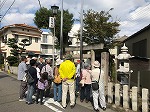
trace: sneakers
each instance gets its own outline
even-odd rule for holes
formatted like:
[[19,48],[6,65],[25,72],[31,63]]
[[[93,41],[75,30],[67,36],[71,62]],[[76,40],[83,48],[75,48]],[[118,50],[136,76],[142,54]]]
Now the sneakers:
[[72,110],[75,106],[76,105],[70,105],[70,106]]
[[63,107],[63,109],[66,109],[66,107]]
[[30,105],[34,103],[33,102],[29,102],[26,104]]
[[44,103],[45,102],[40,102],[40,105],[43,105]]
[[94,107],[94,111],[97,112],[99,112],[99,109],[95,109]]
[[90,102],[88,101],[90,100],[85,100],[86,103]]
[[104,107],[101,109],[104,111],[107,109]]
[[82,102],[84,101],[80,99],[80,102]]
[[24,97],[23,99],[19,99],[19,101],[26,101],[26,99]]

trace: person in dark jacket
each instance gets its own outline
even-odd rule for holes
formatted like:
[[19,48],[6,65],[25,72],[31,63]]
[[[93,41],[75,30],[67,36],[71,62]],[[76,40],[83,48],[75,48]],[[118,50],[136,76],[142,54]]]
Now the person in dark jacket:
[[43,62],[43,58],[41,57],[40,56],[39,60],[38,64],[39,63],[38,67],[40,70],[41,73],[42,68],[47,64]]
[[29,84],[28,82],[28,89],[27,92],[28,90],[27,94],[26,103],[29,105],[33,103],[32,98],[34,91],[35,90],[38,79],[37,78],[37,71],[35,65],[36,65],[36,61],[33,59],[30,60],[30,65],[31,65],[29,69],[28,70],[29,73],[34,80],[34,82]]

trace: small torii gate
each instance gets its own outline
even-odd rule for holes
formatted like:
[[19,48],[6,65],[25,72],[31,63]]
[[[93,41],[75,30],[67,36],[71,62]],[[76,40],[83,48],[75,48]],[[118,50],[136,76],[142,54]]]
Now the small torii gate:
[[[108,84],[108,80],[109,68],[109,53],[107,52],[101,52],[101,60],[100,58],[101,62],[101,68],[104,72],[105,74],[105,78],[104,76],[105,82],[104,81],[105,85],[106,88]],[[96,50],[103,49],[104,45],[103,43],[99,43],[101,44],[97,44],[91,45],[83,46],[83,51],[91,51],[91,54],[83,54],[83,59],[87,58],[91,58],[91,65],[94,63],[95,59],[95,51],[93,50]],[[73,47],[69,47],[65,48],[65,51],[69,52],[76,51],[80,51],[80,46],[77,46]],[[80,54],[78,55],[73,55],[74,60],[75,59],[79,59],[80,58]],[[92,67],[93,69],[93,66]]]

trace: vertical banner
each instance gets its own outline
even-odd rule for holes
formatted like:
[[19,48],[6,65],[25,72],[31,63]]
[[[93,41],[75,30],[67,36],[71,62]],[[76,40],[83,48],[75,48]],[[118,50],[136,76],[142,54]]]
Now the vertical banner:
[[55,17],[49,17],[49,28],[54,28],[55,23],[54,18]]

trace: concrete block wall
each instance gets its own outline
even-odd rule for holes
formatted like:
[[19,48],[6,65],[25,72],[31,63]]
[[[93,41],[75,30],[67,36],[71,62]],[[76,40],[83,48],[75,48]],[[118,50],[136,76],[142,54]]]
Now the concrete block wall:
[[[9,73],[11,73],[17,75],[18,73],[18,67],[11,66],[5,65],[5,71]],[[9,70],[11,71],[8,71]]]

